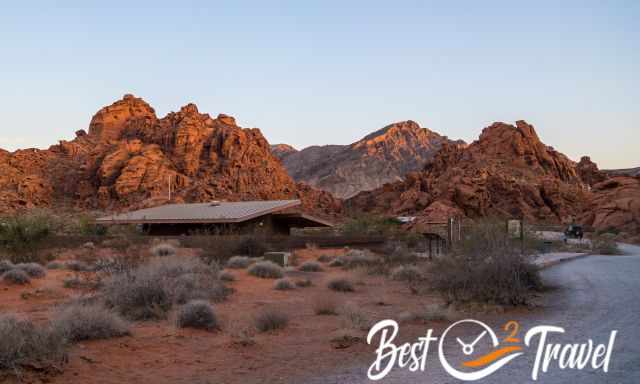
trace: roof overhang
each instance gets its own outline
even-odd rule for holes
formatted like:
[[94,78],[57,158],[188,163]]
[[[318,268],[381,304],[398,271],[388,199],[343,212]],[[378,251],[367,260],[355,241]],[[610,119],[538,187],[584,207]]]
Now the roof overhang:
[[[311,224],[307,226],[333,227],[335,224],[326,220],[304,213],[275,213],[273,218],[282,218],[286,219],[299,220],[302,222],[307,222]],[[313,224],[317,224],[318,225],[313,225]]]

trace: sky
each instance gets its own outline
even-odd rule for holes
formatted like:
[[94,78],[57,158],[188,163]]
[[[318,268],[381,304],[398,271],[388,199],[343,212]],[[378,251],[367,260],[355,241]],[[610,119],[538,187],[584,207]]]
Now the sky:
[[87,129],[93,113],[130,92],[152,104],[159,117],[194,101],[202,112],[231,114],[242,127],[259,127],[270,143],[288,143],[299,149],[310,145],[348,144],[392,122],[409,120],[454,139],[472,141],[493,121],[513,122],[521,118],[534,125],[542,140],[577,161],[585,153],[603,168],[640,167],[640,1],[329,1],[109,1],[15,1],[4,4],[0,12],[0,147],[8,150],[30,147],[46,148],[61,139],[73,139],[75,130]]

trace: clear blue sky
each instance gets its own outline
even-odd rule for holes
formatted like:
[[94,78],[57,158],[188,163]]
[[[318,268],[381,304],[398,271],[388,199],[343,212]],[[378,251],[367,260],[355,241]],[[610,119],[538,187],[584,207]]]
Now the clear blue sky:
[[347,144],[391,122],[410,119],[452,138],[472,140],[491,122],[524,119],[535,125],[542,140],[576,160],[588,153],[602,168],[640,166],[640,1],[469,1],[465,2],[389,1],[306,1],[152,2],[112,1],[44,2],[14,1],[4,4],[0,13],[0,147],[8,149],[33,146],[42,147],[73,137],[74,130],[86,128],[95,111],[129,92],[146,99],[161,116],[189,102],[195,102],[203,112],[233,114],[241,126],[260,128],[271,143],[287,142],[299,148],[314,144]]

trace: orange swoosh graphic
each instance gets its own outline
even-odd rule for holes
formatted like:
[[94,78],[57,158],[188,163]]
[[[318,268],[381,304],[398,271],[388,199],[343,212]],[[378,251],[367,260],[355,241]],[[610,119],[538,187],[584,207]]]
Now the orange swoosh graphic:
[[478,358],[478,359],[466,362],[461,365],[468,367],[479,367],[484,366],[488,364],[509,353],[521,350],[522,348],[518,346],[508,346],[510,347],[505,347],[494,351]]

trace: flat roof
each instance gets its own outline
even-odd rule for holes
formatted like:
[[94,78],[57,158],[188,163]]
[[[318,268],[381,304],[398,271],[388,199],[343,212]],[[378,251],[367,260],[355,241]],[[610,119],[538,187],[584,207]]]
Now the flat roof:
[[97,224],[141,224],[164,223],[237,223],[275,212],[298,206],[301,204],[300,200],[269,200],[264,201],[222,202],[215,202],[188,204],[171,204],[138,210],[130,212],[108,216],[96,219]]

